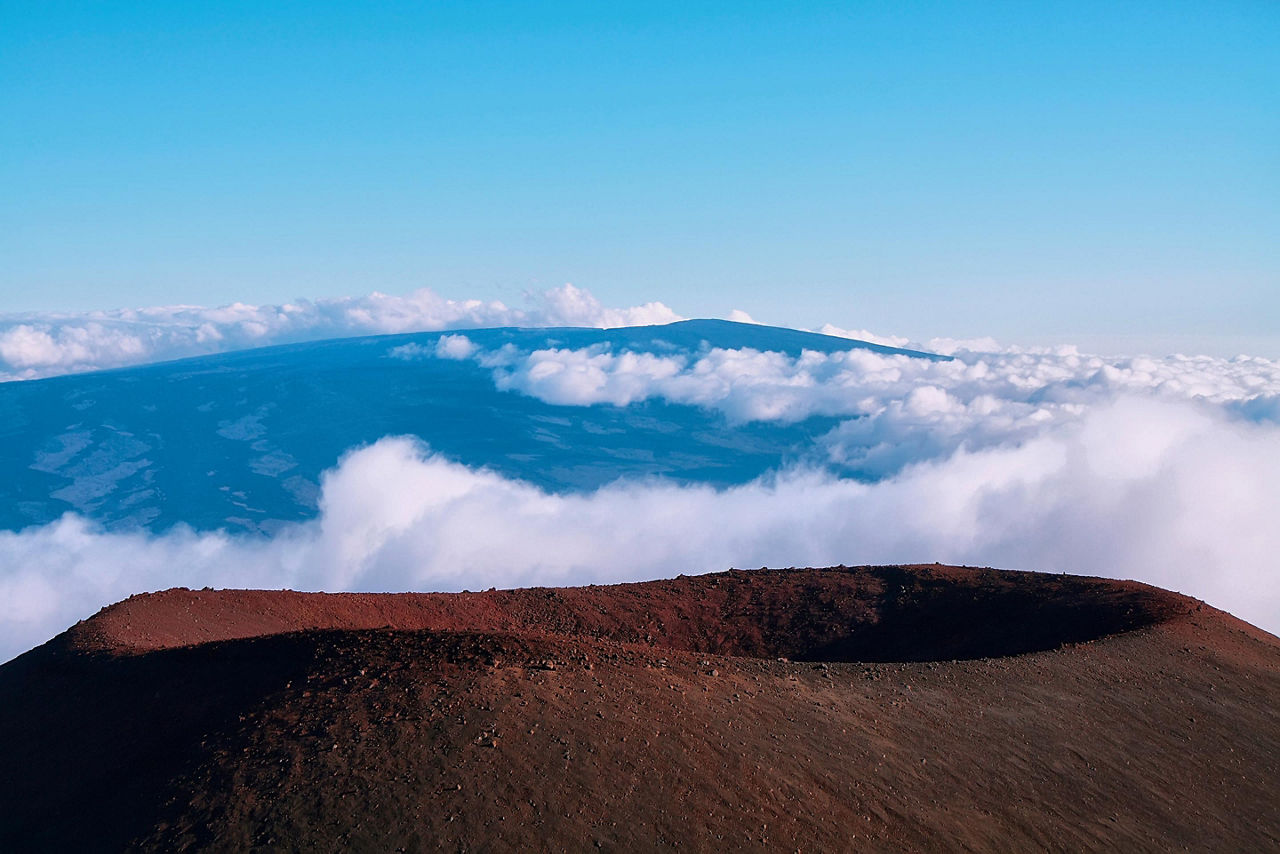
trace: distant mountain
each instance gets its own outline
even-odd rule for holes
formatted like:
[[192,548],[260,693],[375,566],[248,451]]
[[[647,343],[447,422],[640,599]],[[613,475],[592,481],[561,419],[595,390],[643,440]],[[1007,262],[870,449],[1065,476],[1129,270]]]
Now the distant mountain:
[[[271,533],[283,524],[315,516],[320,474],[335,465],[343,451],[391,435],[416,435],[450,459],[561,492],[590,489],[622,477],[664,477],[680,483],[738,484],[811,454],[813,440],[836,424],[836,418],[813,417],[791,424],[765,422],[731,425],[720,412],[655,400],[618,406],[559,406],[495,387],[491,371],[471,360],[394,358],[390,351],[411,345],[431,353],[446,331],[332,340],[241,351],[109,371],[0,385],[0,528],[13,530],[53,520],[73,510],[110,528],[164,530],[179,522],[206,529]],[[484,350],[607,347],[616,352],[695,355],[711,348],[748,348],[797,356],[804,350],[829,353],[858,349],[930,359],[947,357],[788,329],[714,320],[691,320],[660,326],[607,329],[565,328],[466,330],[468,339]]]

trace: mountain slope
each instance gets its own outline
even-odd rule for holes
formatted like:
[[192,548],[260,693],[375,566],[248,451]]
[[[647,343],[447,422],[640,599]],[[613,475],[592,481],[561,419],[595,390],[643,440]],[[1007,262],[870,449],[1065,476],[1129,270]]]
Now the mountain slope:
[[[490,371],[470,360],[394,357],[397,347],[430,354],[444,333],[419,333],[304,343],[220,354],[119,370],[0,385],[0,530],[47,523],[72,510],[113,529],[147,528],[158,532],[181,522],[197,528],[272,533],[283,524],[316,516],[320,473],[333,467],[345,451],[390,435],[416,435],[453,460],[559,491],[590,489],[622,477],[662,476],[681,483],[740,484],[810,453],[813,440],[836,424],[832,418],[811,418],[797,424],[759,423],[731,425],[717,412],[655,400],[627,406],[562,407],[496,388]],[[803,349],[826,353],[858,349],[932,359],[941,357],[806,332],[722,321],[698,320],[651,327],[466,330],[465,335],[484,350],[607,347],[616,352],[696,354],[712,347],[766,350],[798,356]]]
[[122,602],[0,669],[0,777],[9,789],[0,801],[0,847],[264,850],[564,848],[657,849],[1077,850],[1268,849],[1280,844],[1274,795],[1280,785],[1280,641],[1194,600],[1135,583],[936,566],[735,572],[621,586],[433,595],[333,595],[251,591],[171,591]]

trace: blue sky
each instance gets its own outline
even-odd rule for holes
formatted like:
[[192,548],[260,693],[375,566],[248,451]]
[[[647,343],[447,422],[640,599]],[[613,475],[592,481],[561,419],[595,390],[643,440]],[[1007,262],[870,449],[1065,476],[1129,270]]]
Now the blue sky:
[[738,307],[765,321],[804,326],[832,323],[913,337],[991,335],[1010,340],[1280,353],[1280,5],[1272,2],[1136,3],[319,3],[0,3],[0,311],[71,310],[171,303],[261,302],[430,287],[448,296],[506,298],[572,281],[613,305],[660,299],[686,315],[719,315]]

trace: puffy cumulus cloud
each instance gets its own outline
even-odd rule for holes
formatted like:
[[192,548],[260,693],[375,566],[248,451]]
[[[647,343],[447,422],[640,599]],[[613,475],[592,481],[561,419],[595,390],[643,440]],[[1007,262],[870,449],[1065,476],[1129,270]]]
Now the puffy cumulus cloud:
[[110,365],[127,363],[145,358],[148,344],[142,337],[108,322],[89,322],[82,325],[57,328],[47,324],[18,323],[0,332],[0,357],[10,370],[26,376],[37,376],[43,371],[55,373],[74,369],[83,365]]
[[512,308],[498,301],[446,299],[426,288],[404,296],[375,293],[365,296],[260,306],[237,303],[223,307],[173,306],[73,314],[34,314],[0,315],[0,381],[26,379],[282,343],[356,335],[515,325],[612,327],[672,322],[681,318],[660,302],[622,309],[605,307],[587,291],[568,284],[536,296],[526,308]]
[[464,335],[444,335],[438,339],[435,349],[436,355],[442,358],[460,360],[468,358],[476,349],[475,345]]
[[496,386],[560,405],[610,404],[620,406],[652,398],[720,410],[732,422],[771,420],[794,422],[816,415],[845,417],[820,443],[831,461],[866,478],[885,477],[913,462],[947,456],[959,449],[976,450],[1029,439],[1125,395],[1193,402],[1223,410],[1246,420],[1280,420],[1280,362],[1262,358],[1164,357],[1111,358],[1082,354],[1072,347],[1037,349],[969,349],[974,343],[954,347],[950,362],[858,349],[827,354],[807,351],[796,357],[747,349],[712,349],[698,353],[652,354],[613,350],[603,345],[577,350],[548,348],[524,353],[509,345],[497,351],[482,351],[460,335],[449,343],[449,358],[471,358],[492,370]]
[[524,352],[509,344],[497,350],[482,350],[467,339],[468,355],[481,365],[492,369],[496,386],[562,405],[586,405],[605,403],[621,406],[656,397],[679,403],[719,409],[736,422],[767,420],[798,421],[815,414],[846,414],[857,411],[841,387],[841,366],[859,359],[860,351],[828,355],[807,351],[797,359],[778,352],[715,348],[695,356],[687,354],[662,355],[624,350],[616,353],[607,343],[577,350],[552,348]]
[[661,302],[651,302],[638,306],[620,309],[606,308],[588,291],[566,284],[561,287],[543,292],[540,296],[538,308],[530,314],[538,322],[521,324],[527,326],[583,326],[607,328],[664,324],[684,319]]
[[1280,426],[1235,420],[1210,407],[1126,397],[1026,441],[913,465],[880,482],[865,483],[800,468],[730,489],[622,481],[587,494],[554,495],[488,471],[466,468],[433,455],[410,439],[390,438],[351,453],[324,478],[319,518],[288,526],[268,540],[176,529],[164,535],[101,532],[76,515],[27,531],[0,533],[0,660],[42,641],[98,607],[137,591],[179,585],[374,591],[449,590],[540,584],[603,583],[739,567],[940,561],[1134,578],[1195,595],[1273,631],[1280,629],[1280,587],[1274,556],[1280,552],[1280,530],[1272,518],[1280,500]]
[[[615,354],[600,346],[579,350],[539,350],[525,356],[517,356],[513,347],[496,353],[480,354],[479,360],[483,365],[495,367],[495,381],[500,389],[514,389],[552,403],[570,405],[588,405],[601,402],[622,406],[653,396],[655,390],[681,374],[685,366],[683,360],[646,353],[626,352]],[[676,388],[670,387],[665,391],[679,401],[684,395]],[[505,366],[510,363],[517,363],[511,370]]]

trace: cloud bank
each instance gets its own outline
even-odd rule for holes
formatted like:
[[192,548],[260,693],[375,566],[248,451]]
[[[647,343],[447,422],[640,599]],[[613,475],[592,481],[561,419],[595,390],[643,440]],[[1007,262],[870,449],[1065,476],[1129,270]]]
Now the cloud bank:
[[1280,629],[1280,589],[1275,557],[1280,551],[1274,508],[1280,507],[1280,426],[1251,422],[1195,402],[1125,396],[1018,444],[968,451],[905,467],[897,475],[871,484],[796,468],[736,488],[681,487],[661,482],[621,482],[587,494],[559,495],[439,458],[411,439],[389,438],[351,453],[324,477],[320,517],[261,540],[179,528],[163,535],[103,532],[74,514],[46,526],[0,535],[0,660],[39,643],[97,608],[135,592],[178,585],[375,591],[472,589],[537,584],[604,583],[742,567],[933,561],[976,564],[1134,578],[1195,595],[1273,631]]
[[0,382],[144,363],[268,345],[359,335],[505,326],[575,326],[610,327],[666,323],[683,319],[659,301],[622,309],[605,307],[587,291],[568,284],[539,294],[526,308],[512,308],[498,301],[446,299],[426,288],[402,297],[376,293],[367,296],[299,301],[282,305],[251,305],[239,303],[221,307],[175,306],[68,314],[41,313],[0,315]]
[[470,359],[491,370],[496,387],[559,405],[627,405],[654,398],[721,411],[733,423],[764,421],[797,422],[816,415],[842,417],[842,423],[819,441],[829,461],[864,478],[877,479],[894,474],[909,464],[1028,440],[1058,426],[1079,421],[1086,413],[1126,395],[1200,404],[1253,421],[1280,421],[1280,362],[1256,357],[1217,358],[1187,356],[1112,358],[1083,354],[1071,346],[1047,349],[1004,348],[973,342],[952,349],[951,362],[857,350],[827,354],[809,351],[797,356],[744,349],[715,349],[693,354],[617,353],[605,345],[575,350],[553,348],[522,352],[510,346],[486,352],[461,333],[441,338],[434,350],[392,351],[397,358]]
[[[21,652],[106,604],[135,592],[178,585],[386,591],[612,582],[739,567],[942,561],[1135,578],[1195,595],[1273,631],[1280,630],[1279,535],[1273,518],[1280,503],[1280,362],[1252,357],[1105,358],[1069,348],[1003,348],[990,341],[932,341],[928,348],[955,356],[948,362],[854,350],[800,355],[717,348],[655,354],[609,349],[487,350],[459,331],[434,342],[389,348],[391,358],[470,360],[487,369],[496,387],[562,406],[627,406],[655,399],[719,411],[730,423],[799,422],[818,414],[836,421],[816,437],[806,462],[742,486],[722,489],[648,481],[619,482],[588,493],[560,495],[439,457],[410,438],[389,438],[347,454],[323,479],[318,519],[286,525],[269,539],[176,528],[164,534],[107,532],[73,513],[52,524],[0,535],[0,661]],[[0,319],[0,377],[27,377],[336,335],[512,325],[616,326],[674,321],[677,316],[659,302],[628,309],[607,309],[587,293],[567,285],[518,310],[493,302],[445,300],[432,293],[212,309],[184,307],[91,315]],[[904,340],[824,326],[822,331],[901,347]]]

